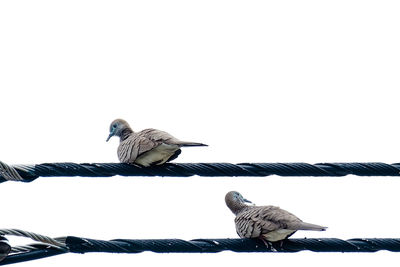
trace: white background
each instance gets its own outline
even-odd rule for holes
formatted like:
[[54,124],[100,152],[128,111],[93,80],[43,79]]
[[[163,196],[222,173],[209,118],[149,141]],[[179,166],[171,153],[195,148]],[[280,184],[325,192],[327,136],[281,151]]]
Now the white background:
[[[208,143],[207,148],[186,148],[176,162],[352,162],[377,161],[391,163],[400,161],[398,89],[400,85],[400,4],[396,1],[90,1],[4,1],[0,1],[0,160],[10,164],[33,164],[47,162],[117,162],[118,139],[105,143],[110,122],[119,117],[126,119],[135,130],[151,127],[165,130],[181,139]],[[8,182],[0,184],[0,228],[21,228],[55,237],[69,235],[102,239],[125,238],[236,238],[232,215],[225,205],[224,194],[236,189],[255,203],[277,205],[294,213],[305,221],[328,226],[327,232],[298,232],[293,237],[335,237],[343,239],[361,237],[399,237],[400,216],[398,210],[400,179],[387,177],[360,178],[352,176],[337,178],[285,178],[273,176],[264,178],[138,178],[124,177],[102,178],[41,178],[29,184]],[[19,266],[70,266],[74,264],[96,266],[164,265],[169,266],[203,266],[227,264],[238,267],[246,264],[265,265],[336,266],[340,264],[354,264],[368,266],[396,264],[398,254],[387,252],[364,254],[318,253],[304,252],[293,254],[237,254],[229,252],[214,254],[157,254],[148,252],[135,255],[119,254],[68,254],[21,264]],[[30,243],[25,238],[16,243]]]

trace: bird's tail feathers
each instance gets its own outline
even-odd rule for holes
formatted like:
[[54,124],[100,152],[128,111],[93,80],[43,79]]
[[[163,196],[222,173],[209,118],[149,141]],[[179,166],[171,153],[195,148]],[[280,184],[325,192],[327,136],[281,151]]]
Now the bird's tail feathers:
[[323,226],[322,226],[309,223],[303,222],[298,226],[298,230],[305,230],[320,231],[324,231],[328,228]]

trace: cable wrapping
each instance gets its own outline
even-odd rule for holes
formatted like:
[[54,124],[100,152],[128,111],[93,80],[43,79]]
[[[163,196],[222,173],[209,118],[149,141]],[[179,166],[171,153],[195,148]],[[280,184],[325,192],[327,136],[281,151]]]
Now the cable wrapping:
[[[390,164],[376,162],[362,163],[319,163],[315,164],[301,163],[242,163],[238,164],[224,163],[168,163],[161,166],[145,167],[120,163],[46,163],[34,165],[21,165],[9,166],[4,163],[0,162],[4,170],[10,170],[5,173],[0,172],[0,182],[11,180],[30,182],[39,177],[71,177],[75,176],[88,177],[109,177],[117,175],[126,176],[150,176],[173,177],[188,177],[193,175],[208,177],[260,177],[273,175],[284,176],[327,176],[329,177],[351,175],[364,176],[400,176],[400,163]],[[19,177],[10,176],[10,173],[15,173]]]

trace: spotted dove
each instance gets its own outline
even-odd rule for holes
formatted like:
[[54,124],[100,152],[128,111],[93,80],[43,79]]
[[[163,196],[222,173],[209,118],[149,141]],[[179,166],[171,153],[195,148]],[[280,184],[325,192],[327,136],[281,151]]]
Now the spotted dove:
[[235,191],[231,191],[226,194],[225,199],[226,204],[229,208],[236,216],[235,220],[236,230],[238,234],[241,238],[259,238],[264,241],[274,242],[286,239],[298,230],[303,230],[324,231],[327,227],[317,225],[304,222],[294,215],[285,210],[275,206],[258,206],[245,204],[247,203],[252,203],[246,199],[239,193]]
[[188,146],[208,146],[201,143],[181,141],[166,132],[155,129],[146,129],[139,132],[134,132],[126,121],[121,119],[115,119],[110,126],[110,133],[106,141],[108,141],[112,136],[116,136],[120,137],[120,143],[117,152],[120,162],[124,163],[140,165],[146,167],[156,165],[160,165],[177,158],[181,152],[180,148]]

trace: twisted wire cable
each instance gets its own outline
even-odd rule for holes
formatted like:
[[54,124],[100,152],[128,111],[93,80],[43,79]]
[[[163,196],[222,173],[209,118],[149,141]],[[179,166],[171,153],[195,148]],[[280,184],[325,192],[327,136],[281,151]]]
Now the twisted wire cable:
[[[24,237],[26,237],[32,239],[32,240],[40,242],[47,245],[53,246],[56,248],[63,249],[67,249],[67,248],[66,244],[50,237],[35,233],[27,231],[16,229],[0,229],[0,236],[9,235]],[[12,248],[11,252],[15,252],[28,251],[34,248],[34,245],[26,245],[28,246],[24,246],[16,247]]]
[[343,240],[335,238],[309,239],[288,239],[281,242],[276,242],[267,247],[260,239],[196,239],[188,241],[177,239],[160,239],[138,240],[118,239],[107,241],[101,240],[87,239],[70,236],[66,239],[66,243],[70,251],[78,253],[95,252],[130,253],[137,253],[146,251],[150,251],[158,253],[214,253],[228,250],[236,252],[297,252],[307,250],[317,252],[375,252],[381,250],[386,250],[394,252],[400,252],[400,239],[378,238],[360,238],[347,240]]
[[9,243],[8,244],[8,239],[3,236],[0,235],[0,262],[6,257],[7,257],[11,250],[11,247]]
[[6,180],[15,181],[22,181],[24,180],[17,171],[16,169],[0,161],[0,177],[2,177]]
[[8,246],[0,246],[0,265],[14,263],[36,259],[60,254],[68,252],[68,248],[65,243],[65,237],[59,238],[54,239],[50,237],[35,233],[17,229],[0,229],[0,243],[8,240],[3,236],[8,235],[23,237],[26,237],[41,243],[30,244],[21,246],[10,247],[8,243],[4,243]]
[[238,164],[224,163],[168,163],[160,166],[144,167],[120,163],[48,163],[33,165],[18,165],[10,166],[4,163],[0,162],[0,182],[11,180],[17,181],[30,182],[39,177],[70,177],[74,176],[89,177],[109,177],[117,175],[126,176],[150,176],[173,177],[187,177],[195,175],[209,177],[219,177],[224,176],[237,177],[241,176],[250,177],[260,177],[272,175],[285,176],[327,176],[329,177],[351,175],[364,176],[400,176],[400,163],[389,164],[377,162],[359,163],[319,163],[315,164],[301,163],[242,163]]
[[55,238],[55,240],[65,240],[65,245],[67,249],[62,249],[44,244],[32,244],[32,251],[23,251],[9,255],[0,261],[0,265],[4,265],[14,263],[32,260],[57,255],[69,252],[76,253],[101,252],[110,253],[137,253],[148,251],[159,253],[215,253],[227,250],[240,253],[251,252],[278,253],[280,252],[291,253],[307,250],[315,252],[375,252],[381,250],[385,250],[393,252],[400,252],[400,239],[382,238],[359,238],[344,240],[335,238],[307,239],[288,239],[281,242],[272,243],[267,247],[260,239],[196,239],[188,241],[177,239],[117,239],[108,241],[91,239],[71,236],[60,238]]

